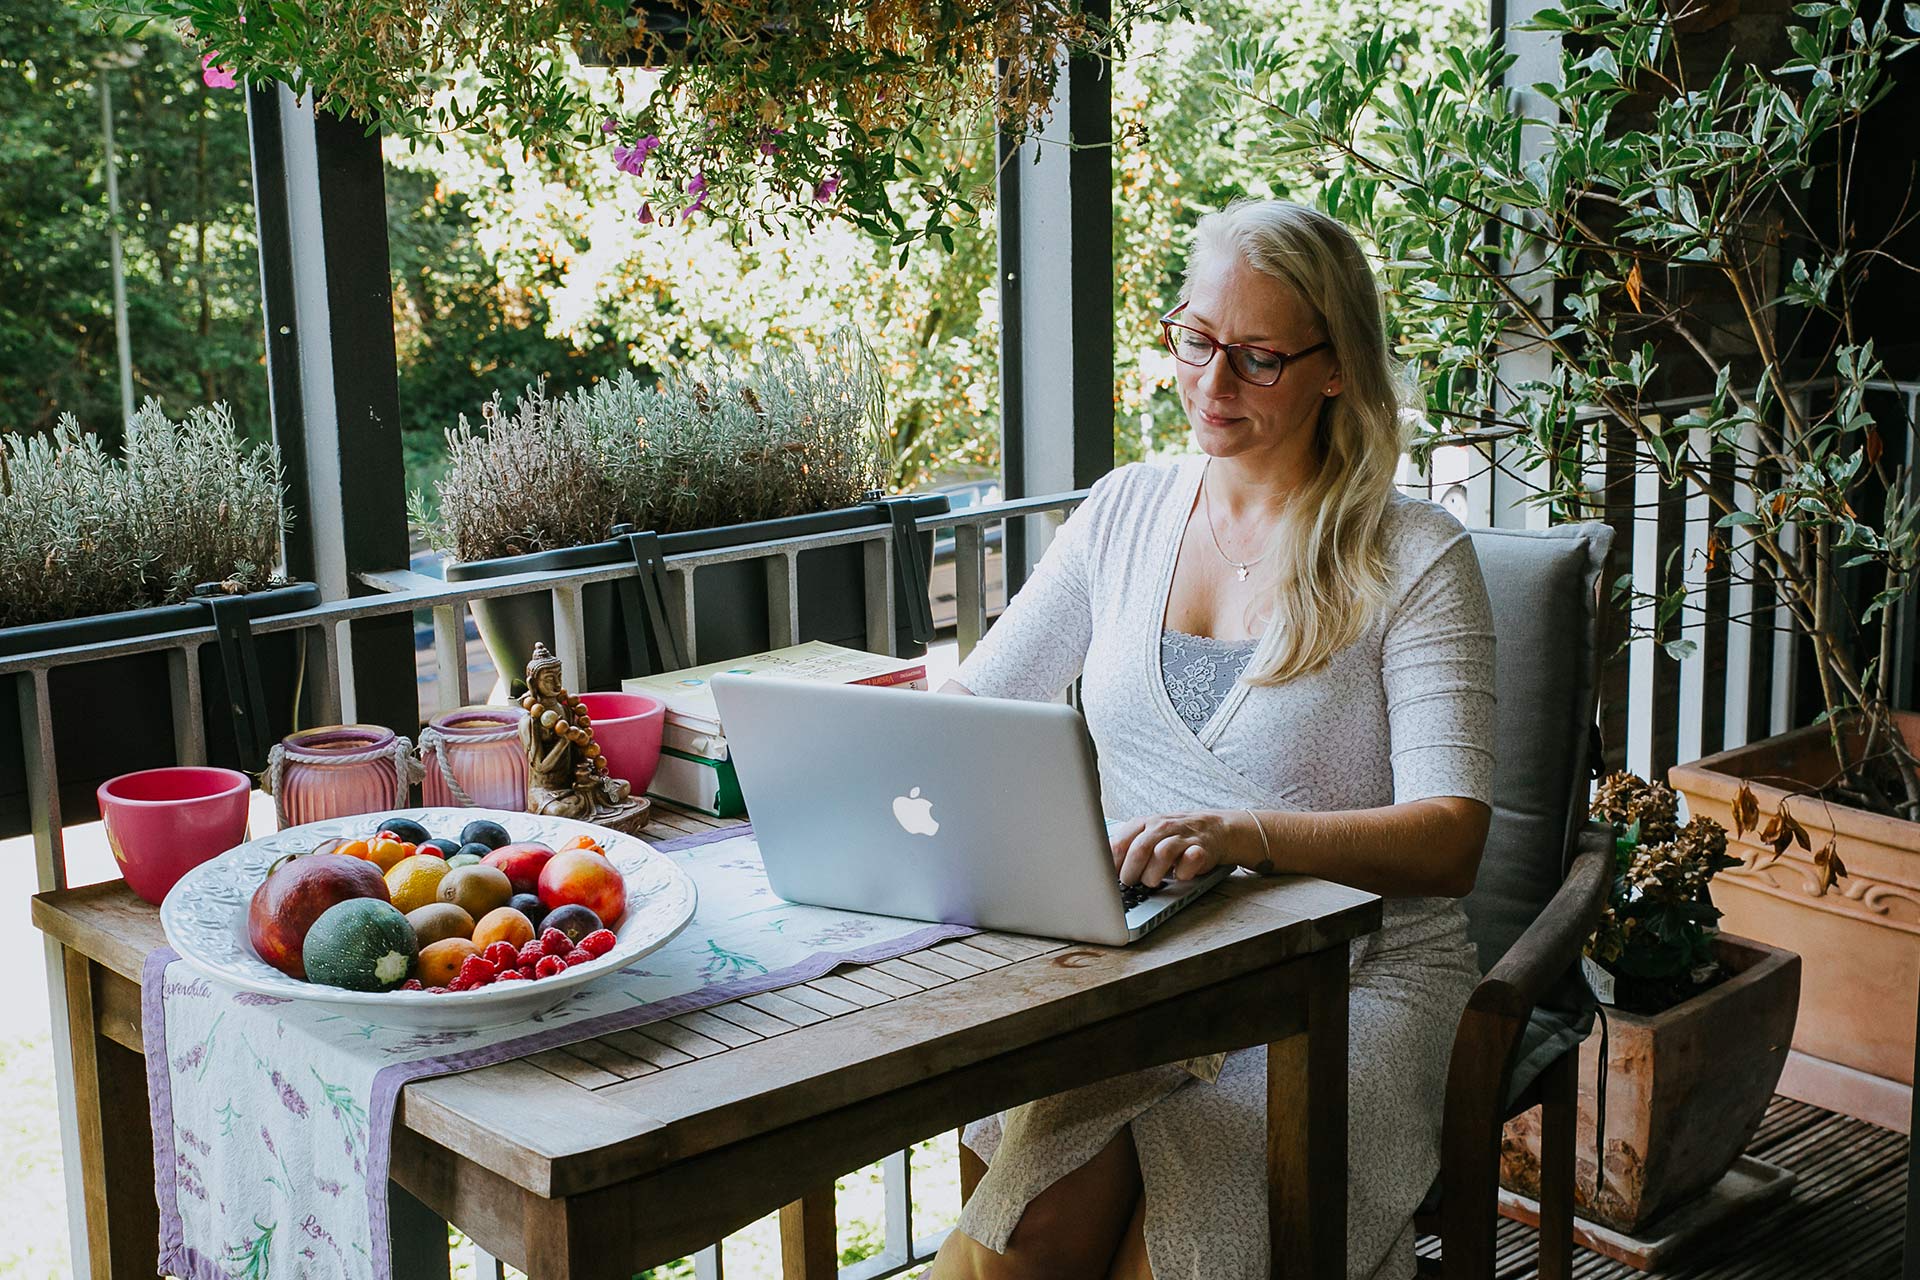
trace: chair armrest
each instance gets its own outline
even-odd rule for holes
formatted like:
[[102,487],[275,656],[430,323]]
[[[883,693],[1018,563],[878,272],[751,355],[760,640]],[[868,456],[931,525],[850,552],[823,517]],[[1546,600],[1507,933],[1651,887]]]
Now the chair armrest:
[[1545,993],[1579,958],[1600,917],[1614,873],[1614,835],[1604,824],[1589,823],[1576,836],[1575,856],[1563,884],[1548,905],[1479,984],[1469,1002],[1469,1010],[1478,1010],[1524,1021]]

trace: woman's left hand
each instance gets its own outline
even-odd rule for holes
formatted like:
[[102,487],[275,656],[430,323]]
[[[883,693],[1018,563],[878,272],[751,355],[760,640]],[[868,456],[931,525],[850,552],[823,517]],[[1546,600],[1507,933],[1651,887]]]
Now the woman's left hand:
[[1232,865],[1231,844],[1236,834],[1232,826],[1239,814],[1209,810],[1132,819],[1114,832],[1109,842],[1120,881],[1157,887],[1170,876],[1180,881],[1191,881],[1223,865]]

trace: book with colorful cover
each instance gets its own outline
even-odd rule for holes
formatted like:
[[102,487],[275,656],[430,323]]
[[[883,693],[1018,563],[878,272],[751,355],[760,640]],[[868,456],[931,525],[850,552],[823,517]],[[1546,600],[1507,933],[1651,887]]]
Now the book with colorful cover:
[[734,817],[744,813],[744,803],[709,681],[721,672],[925,690],[928,682],[923,659],[889,657],[816,641],[738,659],[623,681],[624,691],[656,697],[666,706],[660,765],[649,788],[651,794],[717,817]]

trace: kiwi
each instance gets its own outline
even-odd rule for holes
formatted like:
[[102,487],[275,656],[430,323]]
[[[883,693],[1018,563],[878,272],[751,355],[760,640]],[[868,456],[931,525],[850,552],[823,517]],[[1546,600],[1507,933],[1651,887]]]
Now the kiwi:
[[454,902],[433,902],[407,913],[407,919],[421,948],[448,938],[470,939],[475,927],[474,917],[465,909]]

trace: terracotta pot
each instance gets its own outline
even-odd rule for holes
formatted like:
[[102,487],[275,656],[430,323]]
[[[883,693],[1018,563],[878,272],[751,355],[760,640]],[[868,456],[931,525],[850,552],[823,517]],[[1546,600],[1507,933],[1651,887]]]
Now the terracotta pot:
[[[1750,832],[1744,840],[1732,841],[1731,804],[1742,779],[1749,779],[1764,822],[1791,793],[1774,781],[1818,785],[1832,776],[1837,766],[1824,728],[1799,730],[1672,769],[1669,783],[1686,797],[1689,814],[1716,818],[1730,830],[1729,852],[1744,864],[1717,876],[1712,893],[1727,930],[1799,952],[1805,962],[1800,1015],[1793,1047],[1798,1053],[1878,1078],[1849,1091],[1846,1072],[1826,1072],[1837,1092],[1814,1099],[1833,1109],[1864,1115],[1860,1106],[1848,1106],[1848,1092],[1857,1092],[1864,1107],[1874,1090],[1905,1089],[1914,1081],[1916,992],[1920,992],[1920,824],[1808,798],[1792,800],[1789,811],[1805,828],[1816,851],[1832,837],[1848,874],[1822,895],[1809,852],[1794,845],[1779,859]],[[1908,743],[1920,748],[1920,714],[1901,712],[1896,716]],[[1864,1117],[1885,1123],[1882,1104]]]
[[[1719,962],[1735,976],[1685,1003],[1651,1017],[1608,1008],[1604,1179],[1596,1185],[1596,1133],[1601,1027],[1599,1023],[1581,1048],[1578,1125],[1575,1152],[1576,1204],[1581,1217],[1630,1234],[1664,1211],[1711,1187],[1721,1178],[1757,1132],[1786,1060],[1800,988],[1800,957],[1755,941],[1722,933],[1715,943]],[[1506,1124],[1502,1142],[1501,1177],[1506,1188],[1539,1199],[1539,1113],[1537,1108]]]

